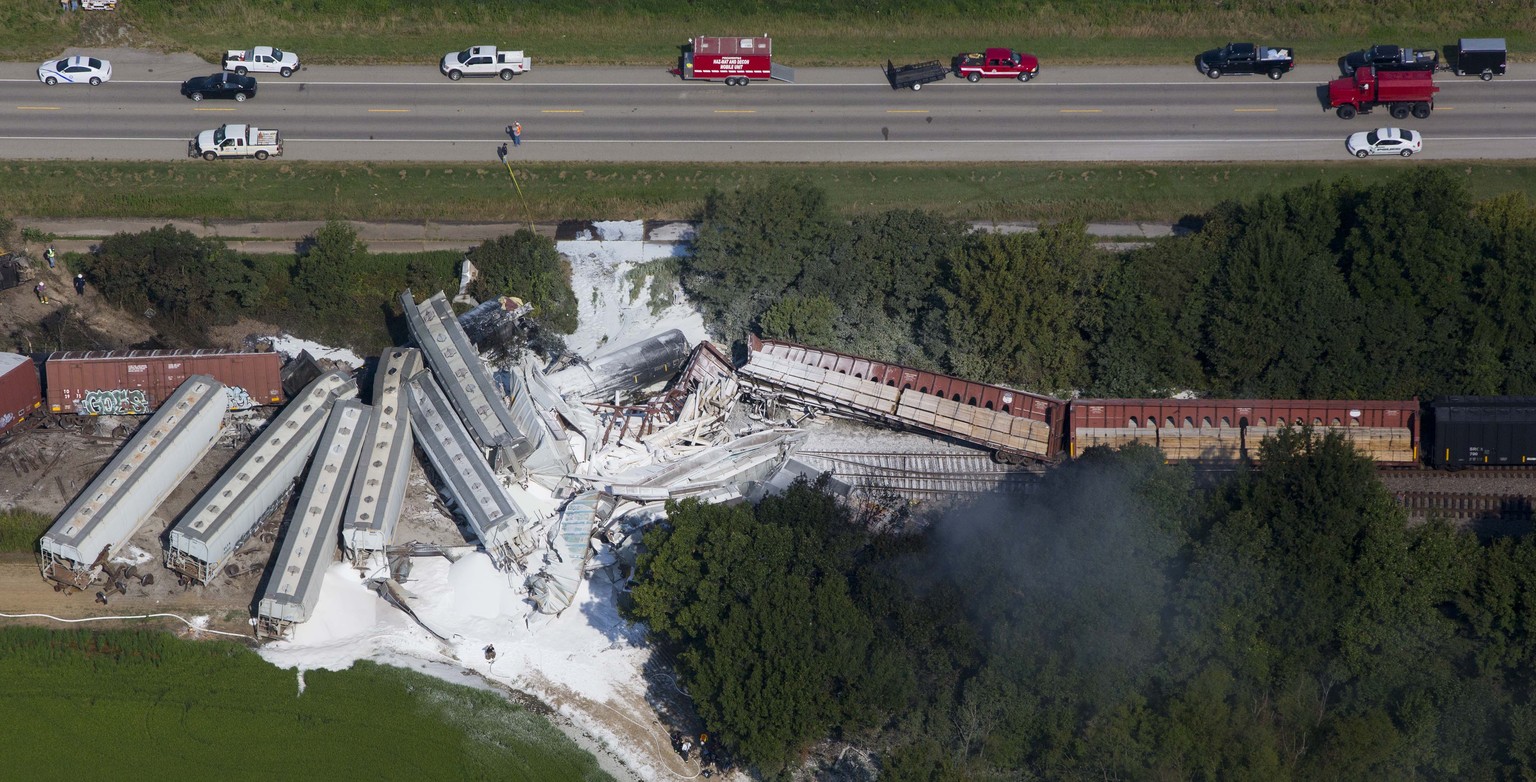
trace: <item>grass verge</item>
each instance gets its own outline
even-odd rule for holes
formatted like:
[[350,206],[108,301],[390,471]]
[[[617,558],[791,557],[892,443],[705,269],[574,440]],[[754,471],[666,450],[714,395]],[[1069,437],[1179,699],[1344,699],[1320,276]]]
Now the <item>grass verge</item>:
[[789,65],[875,65],[887,59],[931,59],[990,45],[1016,46],[1043,56],[1048,67],[1083,62],[1187,62],[1197,52],[1233,39],[1257,39],[1294,46],[1305,61],[1326,60],[1378,41],[1437,48],[1459,37],[1504,36],[1515,51],[1529,50],[1536,27],[1528,1],[1495,0],[1473,3],[1427,3],[1420,0],[1317,0],[1263,3],[1230,0],[1076,0],[1072,2],[1000,3],[983,0],[871,0],[830,4],[820,0],[755,0],[710,9],[690,0],[388,0],[248,0],[234,5],[218,0],[132,0],[114,14],[60,14],[55,3],[36,0],[0,8],[0,49],[27,60],[49,56],[70,45],[148,44],[174,51],[192,51],[212,60],[226,48],[263,43],[293,49],[313,63],[434,62],[445,52],[481,42],[528,50],[538,64],[664,65],[677,57],[677,46],[693,35],[771,34],[778,58]]
[[[850,216],[900,208],[921,208],[951,217],[974,220],[1174,221],[1226,200],[1346,176],[1369,185],[1402,171],[1402,165],[1345,163],[1167,164],[905,164],[901,165],[649,164],[556,164],[523,166],[518,169],[533,220],[598,219],[685,219],[695,216],[711,188],[729,191],[777,177],[801,177],[826,190],[833,208]],[[276,166],[210,167],[192,163],[0,162],[0,213],[7,216],[237,220],[264,221],[336,218],[354,221],[519,222],[527,218],[503,169],[493,166],[348,163],[289,163]],[[1412,163],[1446,168],[1466,180],[1475,198],[1516,190],[1536,194],[1536,161],[1485,163]]]
[[[609,779],[591,758],[546,721],[495,693],[449,684],[412,671],[361,661],[346,671],[306,671],[301,692],[294,671],[278,669],[237,643],[182,641],[154,630],[68,631],[17,627],[0,629],[0,678],[8,683],[0,697],[0,726],[7,738],[7,768],[45,770],[49,778],[112,778],[129,769],[151,770],[155,778],[168,779],[585,780]],[[69,751],[66,737],[89,734],[89,751]]]
[[0,553],[32,553],[37,550],[38,540],[48,529],[52,522],[52,518],[44,514],[22,509],[14,509],[0,512]]

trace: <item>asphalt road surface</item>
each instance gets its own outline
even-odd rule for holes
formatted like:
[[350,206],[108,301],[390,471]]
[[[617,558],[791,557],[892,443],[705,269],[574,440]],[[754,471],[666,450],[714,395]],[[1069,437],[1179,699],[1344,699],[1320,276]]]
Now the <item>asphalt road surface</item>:
[[[1033,83],[991,79],[975,85],[952,77],[916,92],[890,89],[880,69],[799,69],[797,84],[763,82],[740,88],[709,82],[682,82],[662,68],[539,68],[508,83],[488,78],[450,82],[431,65],[378,67],[308,66],[290,79],[258,74],[259,95],[251,101],[191,101],[178,94],[181,80],[218,69],[191,56],[127,51],[69,51],[111,58],[113,81],[100,86],[45,86],[36,79],[36,63],[0,63],[0,157],[18,159],[174,160],[186,157],[187,143],[199,130],[240,122],[283,131],[286,160],[493,161],[514,119],[524,124],[523,146],[510,150],[514,160],[543,161],[853,162],[1342,160],[1347,134],[1380,126],[1405,126],[1425,136],[1424,159],[1536,158],[1536,103],[1522,67],[1489,83],[1442,73],[1436,111],[1429,119],[1393,121],[1384,109],[1348,122],[1323,109],[1324,85],[1338,73],[1331,65],[1303,65],[1277,83],[1261,76],[1208,80],[1191,67],[1046,67]],[[234,160],[206,165],[280,165],[279,161]],[[1379,158],[1360,165],[1405,164],[1403,160]]]

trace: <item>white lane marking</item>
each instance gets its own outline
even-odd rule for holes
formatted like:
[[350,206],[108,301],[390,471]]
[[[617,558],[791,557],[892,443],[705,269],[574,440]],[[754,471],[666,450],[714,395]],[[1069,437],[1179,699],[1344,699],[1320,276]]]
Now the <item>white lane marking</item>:
[[[1034,81],[1022,89],[1081,87],[1189,86],[1205,85],[1202,89],[1221,87],[1246,86],[1265,82],[1219,81],[1215,82],[1205,79],[1167,82],[1048,82]],[[414,82],[348,81],[312,81],[288,79],[283,81],[271,80],[261,82],[265,87],[306,85],[311,86],[423,86],[466,87],[462,83],[447,81]],[[605,82],[518,82],[520,87],[618,87],[622,88],[645,87],[706,87],[711,85],[723,87],[723,83],[704,82],[629,83]],[[782,84],[776,86],[793,87],[877,87],[890,90],[889,81],[872,81],[852,83]],[[113,79],[110,83],[145,84],[181,84],[183,80],[147,80]],[[1325,85],[1328,81],[1305,81],[1289,80],[1285,84],[1314,86]],[[40,83],[36,78],[0,79],[0,83]],[[1500,79],[1499,82],[1516,83],[1534,83],[1536,79]],[[946,87],[976,87],[971,84],[958,81]],[[485,81],[486,86],[506,86],[497,80]],[[1440,82],[1438,86],[1458,86],[1458,81]]]
[[[732,144],[778,145],[831,144],[917,145],[982,144],[1082,144],[1085,140],[1079,137],[1040,139],[963,139],[897,140],[869,139],[845,140],[810,139],[806,140],[743,139],[733,140],[697,140],[675,139],[643,140],[623,139],[601,140],[543,140],[528,143],[545,146],[564,144],[614,144],[637,145]],[[1238,139],[1216,138],[1123,139],[1108,137],[1096,141],[1138,144],[1227,144],[1340,142],[1342,138],[1338,136],[1315,138],[1244,138]],[[505,142],[505,136],[485,139],[447,139],[311,138],[287,137],[288,142],[367,144],[401,143],[454,144],[495,144]],[[43,141],[186,142],[188,137],[71,137],[49,136],[0,136],[0,141]],[[1426,136],[1435,143],[1458,142],[1536,141],[1536,136],[1450,137]]]

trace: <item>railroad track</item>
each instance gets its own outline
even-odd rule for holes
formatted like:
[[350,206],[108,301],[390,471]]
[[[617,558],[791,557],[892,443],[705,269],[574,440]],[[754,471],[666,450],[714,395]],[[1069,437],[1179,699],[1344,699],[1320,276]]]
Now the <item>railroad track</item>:
[[1398,491],[1393,494],[1398,502],[1413,515],[1436,516],[1458,521],[1475,520],[1533,521],[1533,509],[1536,499],[1529,495],[1426,491]]

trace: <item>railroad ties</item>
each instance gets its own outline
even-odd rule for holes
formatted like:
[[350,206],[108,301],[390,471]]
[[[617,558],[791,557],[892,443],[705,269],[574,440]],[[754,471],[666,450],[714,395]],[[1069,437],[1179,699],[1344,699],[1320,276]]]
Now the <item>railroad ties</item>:
[[353,399],[334,402],[316,448],[313,462],[277,553],[272,562],[272,571],[257,605],[257,632],[268,637],[285,637],[294,625],[308,620],[319,598],[322,579],[335,554],[339,529],[356,468],[368,442],[367,435],[372,414],[369,407]]
[[529,536],[528,525],[537,519],[530,501],[519,502],[516,496],[524,493],[521,488],[503,486],[459,417],[455,415],[448,398],[429,372],[422,372],[407,380],[407,395],[414,436],[434,468],[445,492],[454,502],[457,512],[469,525],[498,569],[509,572],[536,546]]
[[343,371],[329,371],[310,383],[259,434],[170,530],[165,556],[167,568],[206,585],[276,505],[284,499],[309,460],[327,416],[336,400],[356,397],[357,382]]
[[210,450],[224,426],[224,415],[229,405],[225,387],[208,375],[196,375],[186,380],[61,514],[40,541],[42,575],[62,588],[84,589],[98,570],[112,558]]
[[[366,445],[363,458],[352,485],[342,527],[342,540],[349,557],[359,569],[383,568],[385,548],[391,543],[402,509],[412,455],[410,447],[410,421],[406,408],[406,382],[423,368],[419,350],[395,347],[384,351],[375,370],[372,414],[364,435]],[[371,562],[376,554],[379,562]]]

